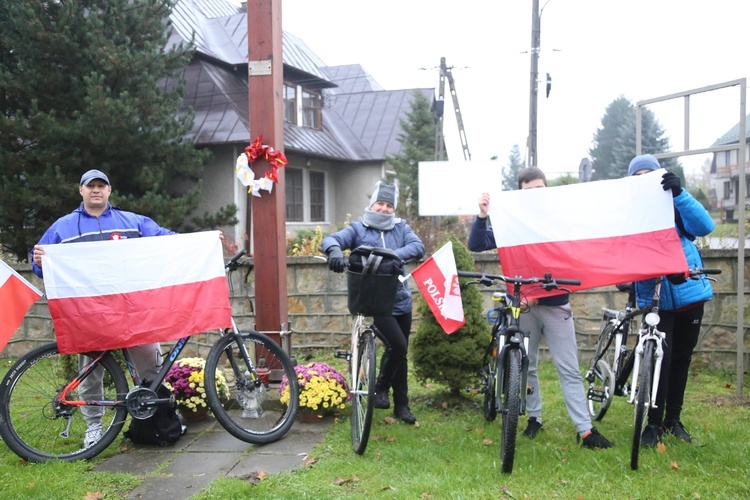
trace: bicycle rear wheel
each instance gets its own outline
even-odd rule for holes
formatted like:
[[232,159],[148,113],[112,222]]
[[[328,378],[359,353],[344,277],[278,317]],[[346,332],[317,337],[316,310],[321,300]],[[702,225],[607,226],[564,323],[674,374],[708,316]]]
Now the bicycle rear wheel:
[[491,422],[496,419],[497,411],[497,354],[498,350],[497,341],[497,337],[494,337],[485,355],[485,362],[481,374],[481,381],[484,392],[483,411],[485,420]]
[[631,469],[637,471],[638,467],[639,454],[641,442],[641,438],[650,405],[654,365],[654,352],[655,346],[653,341],[647,341],[644,346],[643,356],[641,360],[641,367],[638,376],[638,383],[635,401],[634,433],[631,454]]
[[520,410],[520,401],[521,353],[520,349],[509,349],[506,353],[506,363],[502,391],[502,414],[501,447],[500,456],[502,464],[501,469],[503,473],[511,473],[513,468],[518,421]]
[[611,369],[616,354],[612,345],[612,336],[615,326],[611,323],[607,323],[600,334],[596,346],[596,350],[592,361],[592,365],[586,375],[586,379],[589,383],[587,394],[589,412],[592,419],[599,421],[604,417],[613,399],[615,386],[615,378]]
[[[99,454],[113,442],[120,432],[127,416],[125,405],[111,406],[87,407],[86,412],[96,411],[101,414],[102,433],[100,439],[89,447],[84,447],[84,439],[88,424],[80,407],[60,404],[56,400],[59,393],[78,373],[78,355],[60,355],[56,342],[38,347],[19,359],[7,373],[0,387],[0,435],[10,449],[21,458],[31,462],[43,462],[54,459],[66,461],[89,459]],[[101,361],[95,370],[103,373],[103,392],[98,400],[111,403],[124,400],[128,390],[128,383],[118,363],[108,354]],[[76,399],[81,399],[75,390],[69,395]]]
[[376,349],[373,330],[368,327],[359,337],[358,358],[350,360],[356,367],[356,381],[352,381],[353,387],[351,426],[352,426],[352,442],[354,451],[360,455],[364,453],[368,442],[373,416],[373,402],[376,378]]
[[592,420],[599,421],[603,419],[613,399],[615,384],[615,380],[609,364],[604,359],[600,359],[592,370],[590,376],[589,386],[587,394],[589,412]]
[[[209,407],[218,421],[230,434],[243,441],[255,444],[263,444],[273,442],[283,437],[293,425],[299,406],[299,388],[293,362],[286,352],[268,336],[260,332],[246,331],[238,334],[230,333],[219,338],[210,351],[205,364],[205,387]],[[223,376],[230,390],[228,395],[218,393],[216,382],[217,376]],[[242,354],[244,349],[247,353],[253,365],[247,364]],[[257,367],[264,365],[268,369],[266,373],[258,374]]]

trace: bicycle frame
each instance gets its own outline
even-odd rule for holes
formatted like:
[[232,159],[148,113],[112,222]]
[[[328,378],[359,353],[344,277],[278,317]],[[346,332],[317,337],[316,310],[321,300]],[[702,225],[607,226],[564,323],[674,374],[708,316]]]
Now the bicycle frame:
[[[646,343],[653,342],[655,346],[654,354],[655,358],[654,368],[649,409],[656,408],[657,389],[659,385],[661,367],[664,352],[663,345],[665,333],[660,331],[656,328],[659,323],[660,319],[658,314],[659,310],[659,296],[661,285],[660,279],[656,284],[652,305],[644,315],[641,324],[638,334],[638,342],[634,350],[634,363],[632,373],[633,378],[631,387],[635,387],[637,378],[640,372],[640,364]],[[635,397],[635,391],[631,391],[630,397],[627,402],[634,405]]]
[[[506,314],[509,312],[509,317],[506,325],[499,328],[498,335],[498,385],[496,395],[496,407],[502,411],[501,399],[502,389],[504,387],[506,359],[509,349],[520,349],[522,358],[521,388],[527,387],[528,370],[528,356],[529,332],[521,330],[520,326],[521,302],[521,283],[515,282],[513,293],[510,297],[510,302]],[[526,391],[522,390],[520,396],[519,414],[525,414],[526,402]]]

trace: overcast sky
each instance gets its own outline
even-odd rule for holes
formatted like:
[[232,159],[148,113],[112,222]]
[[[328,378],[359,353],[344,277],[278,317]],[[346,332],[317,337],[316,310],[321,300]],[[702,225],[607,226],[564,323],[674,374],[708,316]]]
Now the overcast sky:
[[[683,0],[540,0],[541,18],[540,93],[538,103],[538,164],[551,178],[567,171],[577,174],[581,159],[586,156],[608,104],[621,95],[634,102],[750,76],[747,51],[750,0],[713,0],[709,2],[687,2]],[[505,164],[512,146],[517,143],[524,157],[528,131],[532,0],[466,0],[462,2],[443,0],[282,0],[282,28],[301,38],[327,65],[361,64],[386,90],[429,87],[437,89],[440,58],[444,56],[453,73],[468,144],[473,160],[486,160],[495,155]],[[739,121],[739,86],[734,88],[692,97],[690,148],[707,147]],[[666,131],[673,151],[683,150],[683,99],[650,107]],[[463,158],[446,85],[446,141],[451,161]],[[705,157],[682,158],[687,174],[698,167]],[[552,75],[551,97],[544,98],[545,73]]]

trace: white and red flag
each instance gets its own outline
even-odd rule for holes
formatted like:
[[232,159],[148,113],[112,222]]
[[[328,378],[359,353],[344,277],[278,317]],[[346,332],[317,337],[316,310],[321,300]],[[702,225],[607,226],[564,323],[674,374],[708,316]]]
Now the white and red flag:
[[[579,279],[582,286],[569,287],[572,291],[652,278],[661,275],[685,272],[688,267],[675,226],[672,192],[662,190],[661,180],[664,169],[652,173],[619,179],[559,186],[551,188],[504,191],[492,199],[489,211],[504,275],[542,278],[548,272],[555,278]],[[564,292],[546,292],[529,288],[528,295],[534,297]]]
[[45,245],[43,259],[44,283],[60,352],[68,354],[128,347],[154,342],[174,340],[190,335],[231,325],[231,312],[223,263],[223,255],[218,231],[70,244]]
[[5,347],[10,339],[20,326],[28,310],[42,295],[40,291],[4,262],[0,260],[0,352]]
[[456,265],[451,242],[449,241],[411,273],[420,291],[440,325],[447,334],[453,333],[465,324],[463,309]]

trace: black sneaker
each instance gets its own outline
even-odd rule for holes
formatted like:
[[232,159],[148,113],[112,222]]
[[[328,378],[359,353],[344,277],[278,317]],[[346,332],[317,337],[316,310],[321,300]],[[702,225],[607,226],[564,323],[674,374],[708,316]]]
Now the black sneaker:
[[530,439],[534,439],[538,433],[542,430],[542,423],[539,422],[536,417],[529,417],[527,427],[523,433],[523,437],[524,436]]
[[599,432],[596,427],[592,427],[590,431],[586,436],[582,438],[578,434],[577,441],[581,439],[581,446],[591,449],[604,449],[613,447],[613,444],[608,440],[601,434]]
[[388,392],[375,392],[373,400],[373,404],[374,408],[381,409],[390,409],[390,403],[389,399]]
[[682,441],[687,443],[691,443],[692,439],[690,435],[686,430],[683,425],[679,420],[671,424],[665,423],[665,431],[671,434],[678,439]]
[[663,433],[662,427],[658,425],[648,425],[643,431],[641,437],[641,447],[655,447],[660,440]]
[[416,418],[411,412],[408,406],[395,406],[394,411],[394,416],[409,424],[412,424],[416,423]]

